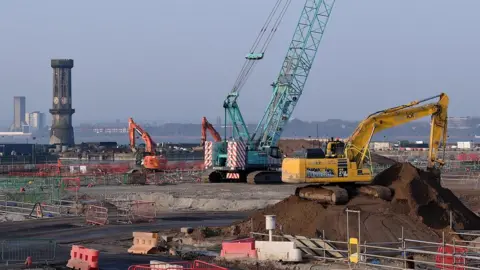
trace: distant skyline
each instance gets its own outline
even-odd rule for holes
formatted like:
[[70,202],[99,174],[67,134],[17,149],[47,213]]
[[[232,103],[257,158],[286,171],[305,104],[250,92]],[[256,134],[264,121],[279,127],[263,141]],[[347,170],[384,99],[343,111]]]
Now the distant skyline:
[[[223,114],[222,101],[233,85],[243,63],[245,56],[274,4],[274,0],[229,2],[228,6],[221,0],[197,1],[163,1],[147,0],[136,2],[124,0],[85,1],[3,1],[0,5],[0,75],[1,107],[0,126],[10,126],[13,120],[13,96],[25,96],[27,100],[27,111],[41,111],[47,113],[47,125],[52,123],[48,111],[52,103],[52,70],[49,63],[51,58],[72,58],[76,63],[72,70],[73,86],[73,122],[75,126],[85,122],[126,121],[131,116],[140,121],[164,123],[200,123],[202,115],[213,121]],[[453,7],[447,0],[367,1],[347,1],[337,0],[335,7],[304,92],[292,116],[306,121],[334,119],[360,120],[371,112],[435,95],[444,91],[451,97],[450,115],[478,116],[477,104],[480,99],[479,55],[480,36],[473,34],[478,32],[480,0],[463,0]],[[270,83],[275,80],[304,2],[293,1],[270,47],[242,92],[239,103],[247,123],[256,123],[261,117],[271,95]]]

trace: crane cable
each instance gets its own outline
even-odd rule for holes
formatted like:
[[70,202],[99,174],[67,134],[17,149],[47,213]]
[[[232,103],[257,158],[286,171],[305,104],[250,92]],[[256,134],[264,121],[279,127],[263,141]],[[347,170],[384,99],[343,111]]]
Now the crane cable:
[[[272,40],[279,26],[282,21],[287,10],[292,0],[277,0],[272,10],[266,20],[260,31],[260,32],[250,50],[252,54],[260,47],[261,54],[264,54]],[[231,92],[239,92],[244,86],[257,62],[258,59],[246,59],[241,70],[239,75],[236,80],[233,88]],[[270,31],[265,39],[264,37],[272,22],[273,19],[274,22],[270,29]],[[283,2],[283,6],[281,9],[279,14],[277,15],[279,8]]]
[[[277,0],[274,6],[261,29],[252,46],[249,51],[249,52],[253,52],[257,49],[258,45],[262,39],[270,24],[279,7],[283,0]],[[244,63],[242,67],[241,71],[235,82],[234,86],[233,91],[238,92],[240,91],[241,85],[241,81],[246,79],[244,78],[248,76],[249,70],[253,69],[254,66],[256,61],[252,61],[247,59]]]
[[[287,0],[287,2],[283,8],[280,15],[276,20],[274,25],[271,30],[261,50],[263,54],[267,49],[275,34],[291,2],[291,0]],[[248,80],[248,79],[252,72],[255,66],[258,62],[258,61],[247,60],[247,61],[252,62],[253,62],[253,64],[244,77],[240,84],[239,89],[242,89],[245,84]]]

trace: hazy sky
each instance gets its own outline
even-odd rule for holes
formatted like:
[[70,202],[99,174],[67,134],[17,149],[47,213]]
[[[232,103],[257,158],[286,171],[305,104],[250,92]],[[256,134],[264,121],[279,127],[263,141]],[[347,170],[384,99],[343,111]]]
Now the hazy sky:
[[[199,122],[203,114],[215,122],[215,117],[223,115],[222,102],[234,83],[248,51],[276,0],[246,0],[238,1],[216,0],[156,0],[128,1],[124,0],[78,1],[45,0],[34,1],[3,0],[0,4],[0,62],[1,120],[11,122],[13,111],[13,95],[27,96],[27,110],[47,111],[52,102],[52,78],[50,64],[50,58],[72,58],[76,62],[73,71],[73,103],[76,110],[74,117],[76,123],[84,121],[126,120],[130,115],[139,120],[163,122]],[[374,111],[446,91],[451,97],[450,116],[480,115],[477,110],[480,97],[480,31],[480,0],[407,0],[403,1],[383,0],[337,0],[334,10],[304,92],[293,116],[305,120],[325,120],[331,118],[360,119]],[[260,118],[271,94],[270,84],[276,79],[303,5],[304,0],[294,0],[263,61],[259,64],[241,94],[240,105],[246,121],[253,122]]]

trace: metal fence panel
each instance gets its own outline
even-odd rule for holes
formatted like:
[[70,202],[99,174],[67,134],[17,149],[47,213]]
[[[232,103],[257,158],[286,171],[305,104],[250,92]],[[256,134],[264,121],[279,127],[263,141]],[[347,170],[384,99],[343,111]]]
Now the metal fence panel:
[[156,216],[155,202],[151,201],[134,201],[131,206],[132,214],[134,221],[133,219],[134,222],[147,221],[152,221]]
[[174,270],[178,269],[189,270],[227,270],[227,268],[222,267],[202,261],[196,260],[192,262],[161,262],[145,265],[133,265],[128,268],[128,270],[146,270],[161,269]]
[[107,208],[94,205],[89,205],[85,214],[85,219],[87,224],[104,225],[108,223],[108,210]]
[[8,264],[10,262],[23,262],[28,258],[26,257],[31,257],[32,261],[54,261],[56,254],[56,241],[52,239],[17,239],[13,240],[3,240],[1,243],[1,256],[2,260]]

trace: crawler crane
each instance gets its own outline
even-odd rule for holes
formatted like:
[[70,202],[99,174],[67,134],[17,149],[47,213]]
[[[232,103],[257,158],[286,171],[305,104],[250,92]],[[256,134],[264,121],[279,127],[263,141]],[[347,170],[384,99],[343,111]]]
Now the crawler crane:
[[[223,104],[225,111],[225,139],[220,142],[205,142],[205,162],[206,172],[203,179],[210,182],[217,182],[227,179],[233,181],[253,183],[281,183],[281,156],[278,146],[278,141],[296,106],[301,96],[332,11],[335,0],[305,0],[300,17],[276,81],[272,85],[272,96],[261,120],[252,135],[248,129],[237,103],[240,91],[245,84],[256,63],[264,58],[266,50],[270,43],[292,0],[277,0],[275,5],[249,52],[246,56],[246,60],[234,85]],[[231,139],[227,139],[227,128],[230,124],[232,129]]]
[[[431,126],[427,169],[438,174],[444,163],[439,157],[439,148],[441,147],[445,150],[447,135],[447,114],[449,99],[446,94],[442,93],[433,97],[373,113],[361,122],[346,143],[338,140],[332,140],[327,143],[324,152],[314,157],[305,156],[301,158],[284,158],[282,165],[282,181],[286,183],[308,183],[317,184],[295,189],[295,194],[303,198],[319,201],[324,203],[339,204],[347,202],[350,194],[362,193],[372,195],[387,200],[391,200],[391,192],[389,187],[370,185],[373,177],[370,159],[369,144],[373,135],[381,131],[401,125],[431,115]],[[439,98],[438,102],[422,104],[435,98]],[[371,166],[366,166],[369,162]]]

